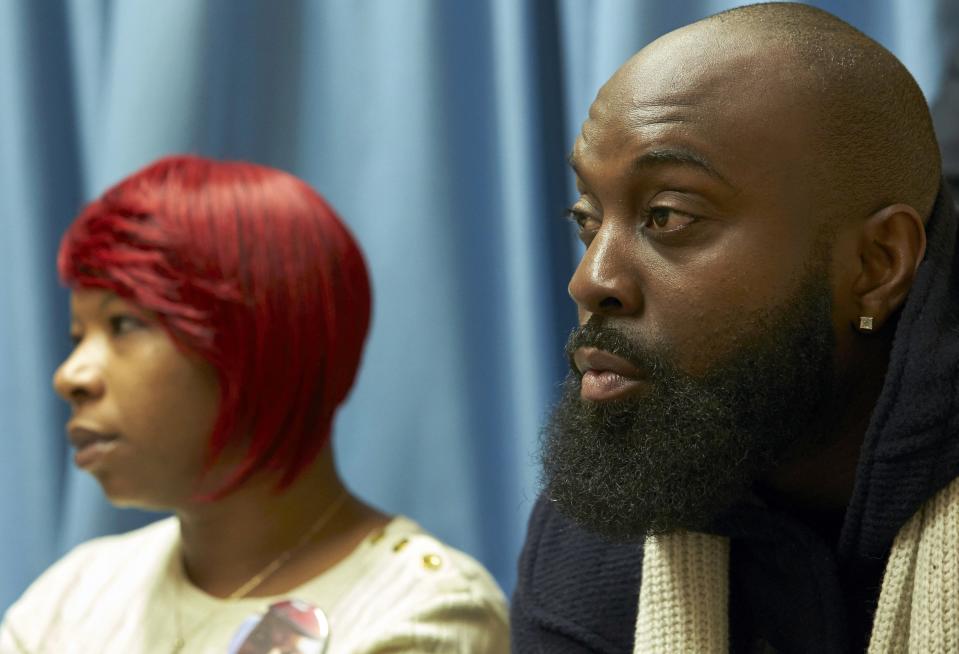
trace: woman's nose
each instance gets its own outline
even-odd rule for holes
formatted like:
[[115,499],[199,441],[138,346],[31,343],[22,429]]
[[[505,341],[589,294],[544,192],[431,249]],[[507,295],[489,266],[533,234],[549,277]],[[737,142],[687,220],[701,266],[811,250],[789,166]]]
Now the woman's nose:
[[55,391],[65,400],[75,407],[102,396],[104,387],[100,364],[96,361],[90,348],[82,348],[78,346],[54,373],[53,384]]

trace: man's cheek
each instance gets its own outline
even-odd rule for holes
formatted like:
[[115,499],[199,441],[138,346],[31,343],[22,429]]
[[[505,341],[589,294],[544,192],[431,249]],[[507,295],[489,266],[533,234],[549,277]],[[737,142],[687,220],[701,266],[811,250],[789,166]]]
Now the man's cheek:
[[664,336],[658,339],[662,350],[669,353],[672,360],[680,370],[694,377],[704,377],[716,364],[725,360],[739,351],[755,336],[756,328],[755,315],[744,309],[738,312],[722,310],[704,313],[701,318],[684,320],[678,316],[676,320],[679,327],[666,331]]

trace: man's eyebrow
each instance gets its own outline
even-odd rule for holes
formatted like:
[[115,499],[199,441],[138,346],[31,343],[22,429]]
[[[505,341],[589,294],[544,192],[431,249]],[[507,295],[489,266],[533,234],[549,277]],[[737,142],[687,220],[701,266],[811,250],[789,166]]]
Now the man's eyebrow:
[[[640,172],[645,168],[663,165],[675,165],[696,167],[730,188],[735,188],[706,158],[693,151],[680,148],[662,148],[652,150],[642,154],[633,161],[632,168],[634,172]],[[567,163],[578,176],[579,173],[575,154],[571,152],[567,157]]]
[[640,172],[645,168],[663,165],[675,165],[698,168],[730,188],[735,188],[705,157],[693,151],[679,148],[664,148],[647,151],[635,159],[632,164],[633,172]]

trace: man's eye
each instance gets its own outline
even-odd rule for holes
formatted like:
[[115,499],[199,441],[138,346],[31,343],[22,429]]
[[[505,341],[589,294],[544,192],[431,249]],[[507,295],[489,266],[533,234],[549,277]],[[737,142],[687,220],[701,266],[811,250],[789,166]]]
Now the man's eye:
[[676,231],[684,228],[695,221],[695,217],[668,207],[653,207],[648,212],[645,225],[648,230],[659,232],[667,232]]
[[566,218],[580,229],[582,229],[586,216],[579,210],[571,208],[567,208],[564,213]]
[[115,335],[121,335],[147,326],[142,320],[137,317],[125,314],[120,314],[109,317],[109,321],[111,332]]
[[571,208],[566,211],[567,218],[578,227],[579,232],[578,236],[584,243],[588,243],[591,238],[592,233],[598,229],[600,221],[594,217],[580,210]]

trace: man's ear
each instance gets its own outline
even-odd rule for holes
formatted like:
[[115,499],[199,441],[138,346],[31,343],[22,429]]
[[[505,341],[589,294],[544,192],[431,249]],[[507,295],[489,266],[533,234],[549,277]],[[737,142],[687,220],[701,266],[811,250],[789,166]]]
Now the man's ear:
[[867,218],[862,227],[859,248],[861,268],[852,290],[858,300],[860,315],[849,317],[854,325],[866,331],[860,324],[860,316],[872,318],[871,330],[879,330],[889,318],[904,302],[914,280],[916,271],[924,256],[926,247],[926,237],[924,224],[918,213],[913,207],[903,204],[896,204],[881,209]]

